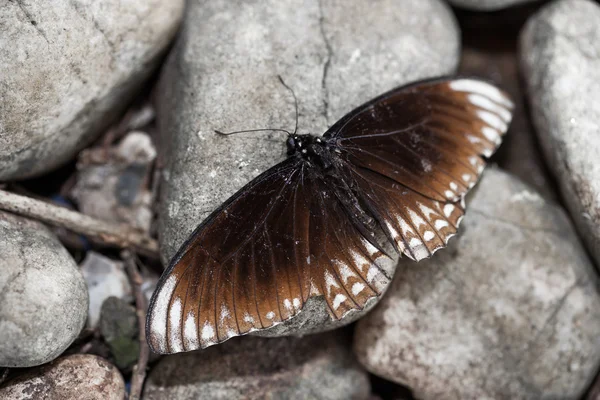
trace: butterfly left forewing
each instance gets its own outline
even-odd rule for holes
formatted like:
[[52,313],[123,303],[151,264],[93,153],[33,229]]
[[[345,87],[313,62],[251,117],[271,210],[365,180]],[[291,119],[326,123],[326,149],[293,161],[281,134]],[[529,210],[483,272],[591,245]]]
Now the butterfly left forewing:
[[172,262],[155,291],[148,313],[148,341],[154,352],[173,353],[203,348],[252,331],[272,327],[297,315],[310,296],[323,296],[332,317],[338,320],[352,310],[361,310],[368,300],[380,294],[389,281],[390,259],[370,243],[356,227],[331,189],[332,184],[316,168],[298,164],[291,160],[277,166],[246,186],[197,229]]

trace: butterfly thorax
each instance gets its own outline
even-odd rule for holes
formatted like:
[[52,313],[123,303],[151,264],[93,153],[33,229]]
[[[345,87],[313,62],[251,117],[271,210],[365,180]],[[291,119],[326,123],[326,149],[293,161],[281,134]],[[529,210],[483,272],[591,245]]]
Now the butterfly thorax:
[[320,137],[308,134],[304,135],[290,135],[286,141],[287,149],[287,155],[291,157],[298,157],[311,164],[317,165],[325,169],[329,169],[332,165],[332,155],[327,141]]

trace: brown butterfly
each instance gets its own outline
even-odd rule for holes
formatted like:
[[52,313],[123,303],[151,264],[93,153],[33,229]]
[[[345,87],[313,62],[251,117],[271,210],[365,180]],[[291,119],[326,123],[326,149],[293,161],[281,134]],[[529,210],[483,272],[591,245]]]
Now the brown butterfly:
[[150,303],[147,321],[148,343],[156,353],[173,353],[204,348],[253,331],[270,327],[297,316],[310,296],[324,296],[332,318],[339,319],[352,310],[362,309],[368,300],[380,294],[390,280],[383,266],[391,260],[377,240],[377,232],[382,231],[398,253],[418,262],[444,247],[457,230],[464,213],[464,196],[476,183],[485,166],[484,157],[492,156],[511,122],[513,104],[505,93],[482,80],[441,78],[414,83],[390,91],[349,112],[322,136],[290,134],[287,140],[288,158],[252,180],[203,221],[179,250],[163,275]]

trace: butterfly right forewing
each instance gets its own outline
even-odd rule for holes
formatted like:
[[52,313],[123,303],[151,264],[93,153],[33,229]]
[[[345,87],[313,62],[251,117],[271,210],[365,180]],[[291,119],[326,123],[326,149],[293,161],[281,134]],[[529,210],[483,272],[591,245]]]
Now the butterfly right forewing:
[[339,149],[342,158],[347,164],[343,172],[357,185],[357,190],[396,249],[412,259],[421,260],[446,245],[449,238],[454,235],[464,213],[463,198],[478,180],[485,166],[484,157],[489,157],[497,148],[510,123],[512,104],[507,95],[488,83],[474,79],[437,79],[417,83],[390,91],[368,103],[344,117],[325,134]]

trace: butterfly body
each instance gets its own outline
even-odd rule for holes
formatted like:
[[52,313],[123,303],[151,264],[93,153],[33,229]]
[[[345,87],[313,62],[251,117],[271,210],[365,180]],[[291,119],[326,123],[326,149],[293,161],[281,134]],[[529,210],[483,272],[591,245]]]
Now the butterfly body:
[[261,174],[237,192],[200,224],[178,251],[158,284],[149,308],[147,324],[149,346],[158,353],[173,353],[203,348],[252,331],[268,328],[296,316],[310,297],[321,296],[332,318],[341,319],[353,310],[361,310],[387,287],[394,269],[394,258],[385,252],[380,237],[384,237],[398,253],[416,261],[429,257],[442,248],[457,231],[465,210],[464,195],[475,185],[485,165],[484,157],[489,157],[497,148],[510,123],[512,104],[505,94],[490,84],[474,79],[441,79],[419,82],[389,91],[352,111],[337,122],[322,136],[292,134],[286,140],[288,158]]

